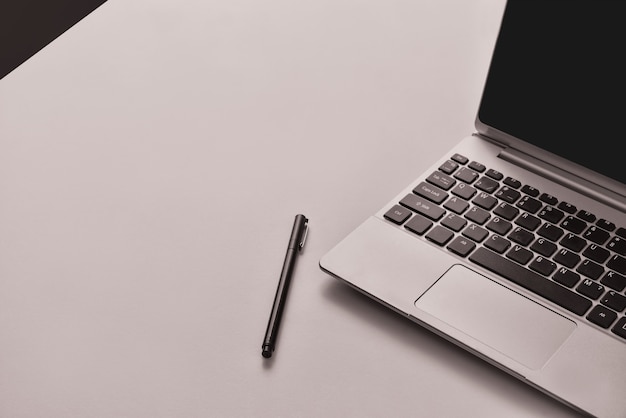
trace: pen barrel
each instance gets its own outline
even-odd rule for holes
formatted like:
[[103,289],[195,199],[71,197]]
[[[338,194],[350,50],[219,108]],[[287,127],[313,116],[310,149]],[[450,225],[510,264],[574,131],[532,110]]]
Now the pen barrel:
[[263,344],[263,348],[267,347],[273,351],[280,324],[280,322],[284,308],[289,287],[293,271],[296,263],[297,249],[292,248],[288,248],[286,254],[275,296],[271,314],[269,320]]

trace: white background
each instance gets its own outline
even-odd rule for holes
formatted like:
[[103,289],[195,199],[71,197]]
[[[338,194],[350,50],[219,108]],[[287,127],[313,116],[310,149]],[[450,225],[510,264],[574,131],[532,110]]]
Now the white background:
[[[574,414],[564,406],[328,277],[318,267],[319,258],[358,224],[376,211],[463,137],[471,133],[505,1],[501,0],[362,0],[238,0],[220,1],[110,0],[0,81],[0,417],[406,417],[565,417]],[[261,358],[261,345],[293,220],[298,212],[310,217],[310,232],[292,283],[275,355],[270,361]]]

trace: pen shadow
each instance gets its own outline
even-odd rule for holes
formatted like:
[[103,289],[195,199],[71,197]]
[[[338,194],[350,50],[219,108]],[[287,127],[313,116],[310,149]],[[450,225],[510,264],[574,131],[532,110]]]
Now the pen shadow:
[[431,362],[436,362],[438,366],[463,380],[470,380],[472,385],[483,384],[488,386],[488,391],[495,393],[513,402],[525,404],[530,398],[534,403],[538,402],[537,394],[541,394],[546,403],[563,411],[564,414],[575,417],[584,416],[571,408],[545,394],[481,359],[473,354],[457,346],[407,318],[377,302],[347,285],[330,278],[322,292],[324,297],[334,304],[343,308],[345,312],[372,326],[377,332],[402,344],[419,350],[422,355],[426,354]]

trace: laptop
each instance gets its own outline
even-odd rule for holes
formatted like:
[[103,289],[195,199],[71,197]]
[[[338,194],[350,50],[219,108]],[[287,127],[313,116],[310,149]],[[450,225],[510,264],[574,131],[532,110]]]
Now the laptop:
[[[621,143],[625,136],[626,66],[622,57],[626,40],[626,2],[599,0],[510,0],[506,3],[473,130],[408,185],[320,258],[321,269],[390,308],[580,412],[599,417],[626,417],[626,171]],[[433,138],[416,138],[420,148]]]

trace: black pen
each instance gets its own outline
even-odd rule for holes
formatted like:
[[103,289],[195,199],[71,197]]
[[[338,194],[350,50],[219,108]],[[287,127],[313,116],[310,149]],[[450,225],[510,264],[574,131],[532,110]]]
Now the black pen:
[[298,253],[302,250],[308,231],[308,220],[303,214],[297,214],[295,219],[283,265],[267,328],[262,346],[262,356],[265,358],[270,358],[274,350],[277,336],[290,282],[292,277]]

